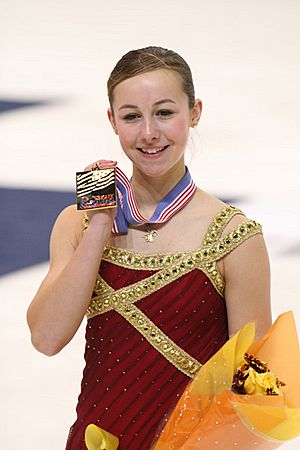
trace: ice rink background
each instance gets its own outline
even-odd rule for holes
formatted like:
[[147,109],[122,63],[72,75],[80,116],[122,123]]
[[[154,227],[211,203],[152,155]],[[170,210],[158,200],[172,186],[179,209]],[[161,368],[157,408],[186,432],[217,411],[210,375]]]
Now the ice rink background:
[[[176,50],[188,61],[193,71],[196,90],[204,105],[203,114],[199,127],[192,135],[193,147],[187,158],[194,178],[200,187],[222,198],[230,199],[250,217],[262,222],[270,256],[272,272],[273,317],[290,308],[294,311],[299,333],[300,244],[299,227],[300,164],[299,150],[300,146],[299,31],[300,3],[296,0],[280,0],[140,1],[64,0],[60,1],[2,0],[0,7],[0,153],[0,192],[2,204],[0,225],[1,263],[3,274],[0,279],[1,317],[1,400],[0,404],[1,448],[13,450],[60,450],[64,448],[68,429],[75,419],[75,409],[83,365],[84,327],[80,329],[73,341],[57,356],[48,358],[36,352],[31,346],[25,319],[26,308],[47,270],[47,243],[56,208],[72,202],[74,187],[74,173],[100,157],[118,160],[121,167],[129,174],[129,166],[107,121],[106,81],[116,61],[128,50],[147,45],[159,45]],[[298,449],[300,444],[299,439],[284,445],[282,449]],[[37,205],[37,198],[43,198],[42,205]],[[10,202],[12,193],[17,200]]]

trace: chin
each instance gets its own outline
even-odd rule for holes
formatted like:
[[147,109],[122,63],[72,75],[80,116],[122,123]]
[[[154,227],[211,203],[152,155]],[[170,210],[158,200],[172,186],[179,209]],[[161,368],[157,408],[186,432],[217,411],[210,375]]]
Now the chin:
[[169,165],[162,165],[160,166],[152,163],[145,165],[135,165],[136,168],[146,176],[155,178],[162,177],[168,175],[168,176],[172,173],[178,171],[176,170],[184,171],[184,162],[183,162],[179,164]]

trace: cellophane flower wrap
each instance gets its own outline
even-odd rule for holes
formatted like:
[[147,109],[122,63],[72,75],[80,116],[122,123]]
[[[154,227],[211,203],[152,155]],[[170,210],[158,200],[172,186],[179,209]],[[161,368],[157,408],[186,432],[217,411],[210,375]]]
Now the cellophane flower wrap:
[[[157,441],[152,446],[153,450],[200,450],[236,449],[244,450],[253,449],[275,449],[287,441],[300,435],[300,384],[299,380],[300,366],[300,356],[296,328],[292,313],[288,312],[281,315],[262,339],[254,342],[255,330],[254,324],[247,324],[220,349],[201,369],[193,381],[188,385],[164,426]],[[232,391],[232,385],[234,377],[238,370],[245,362],[244,357],[246,353],[266,362],[272,374],[285,383],[280,389],[279,395],[263,395],[255,393],[250,395],[240,395]]]

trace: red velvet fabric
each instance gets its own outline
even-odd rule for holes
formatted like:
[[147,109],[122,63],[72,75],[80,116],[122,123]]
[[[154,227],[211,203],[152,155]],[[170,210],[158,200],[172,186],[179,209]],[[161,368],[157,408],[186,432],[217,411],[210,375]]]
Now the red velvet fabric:
[[[85,366],[77,408],[77,420],[71,428],[67,444],[66,450],[86,450],[84,439],[85,428],[92,423],[118,436],[120,440],[119,450],[148,450],[161,426],[162,422],[185,388],[190,379],[176,368],[155,349],[147,341],[137,330],[115,311],[110,311],[88,320],[86,330]],[[198,269],[197,268],[135,304],[170,338],[179,346],[200,362],[204,363],[228,340],[227,315],[224,300],[216,290],[206,275]],[[122,288],[147,277],[154,272],[150,271],[128,269],[103,261],[100,270],[101,275],[105,281],[115,289]]]

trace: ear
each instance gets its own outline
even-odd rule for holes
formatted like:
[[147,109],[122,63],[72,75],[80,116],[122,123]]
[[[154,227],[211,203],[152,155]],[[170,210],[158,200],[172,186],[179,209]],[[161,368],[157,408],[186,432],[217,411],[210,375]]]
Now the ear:
[[118,135],[118,131],[116,125],[113,112],[111,109],[112,108],[108,108],[107,112],[108,118],[110,122],[115,133],[116,134]]
[[202,102],[200,99],[196,99],[195,102],[193,109],[191,111],[191,127],[193,127],[197,126],[201,116],[202,110]]

